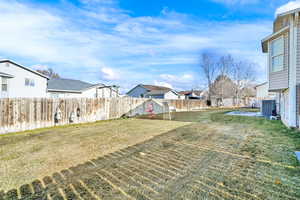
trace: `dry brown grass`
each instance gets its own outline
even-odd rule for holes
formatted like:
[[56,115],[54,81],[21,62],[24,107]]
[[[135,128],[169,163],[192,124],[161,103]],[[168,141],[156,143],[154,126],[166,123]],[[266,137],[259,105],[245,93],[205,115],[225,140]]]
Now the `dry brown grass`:
[[31,132],[2,136],[0,138],[0,175],[1,173],[0,186],[0,190],[7,190],[18,187],[25,183],[32,182],[33,180],[42,178],[53,173],[104,155],[149,139],[155,136],[169,131],[176,128],[189,124],[185,122],[162,121],[152,120],[129,119],[125,120],[118,120],[87,124],[75,126],[68,126],[57,128],[40,130]]
[[[67,154],[79,158],[80,164],[62,170],[58,170],[48,176],[37,179],[33,182],[27,182],[23,185],[0,195],[4,199],[45,199],[51,197],[50,199],[135,199],[139,200],[174,199],[212,199],[265,200],[300,199],[300,167],[293,152],[300,148],[300,136],[299,131],[286,128],[281,122],[255,118],[224,115],[224,111],[213,110],[204,112],[176,113],[172,116],[174,120],[195,122],[188,124],[174,124],[168,121],[159,121],[137,120],[106,122],[106,126],[99,123],[96,127],[92,124],[86,126],[76,134],[76,127],[69,128],[69,133],[61,132],[67,135],[61,138],[70,140],[65,144],[59,140],[60,145],[78,144],[70,149],[75,149],[72,154],[61,149],[62,155],[50,154],[56,159]],[[107,147],[98,151],[102,152],[115,142],[120,149],[99,158],[100,152],[95,155],[96,159],[88,159],[87,151],[82,154],[77,148],[80,141],[86,141],[82,148],[92,144],[91,150],[86,150],[91,154],[103,146]],[[124,136],[118,123],[124,123],[127,132],[140,136],[143,142],[124,148],[119,145],[124,143]],[[48,134],[58,134],[56,129],[49,132],[45,131],[39,137],[45,136],[42,140],[47,140]],[[6,140],[0,140],[0,144],[11,143],[19,141],[16,137],[11,142],[7,136]],[[103,135],[101,145],[97,147],[99,139],[92,132]],[[164,133],[152,137],[152,133],[159,130]],[[169,123],[170,131],[162,129]],[[57,144],[49,139],[50,146]],[[41,147],[36,147],[32,152],[39,151]],[[11,154],[17,160],[18,154]],[[36,140],[35,136],[27,139]],[[115,137],[110,137],[112,132]],[[19,140],[25,141],[26,137]],[[30,152],[25,156],[30,157]],[[125,139],[126,144],[130,143]]]

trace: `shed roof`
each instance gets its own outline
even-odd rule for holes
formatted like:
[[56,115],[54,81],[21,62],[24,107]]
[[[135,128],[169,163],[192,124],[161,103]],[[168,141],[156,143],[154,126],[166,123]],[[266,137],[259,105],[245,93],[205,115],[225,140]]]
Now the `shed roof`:
[[102,84],[91,84],[83,81],[71,79],[65,79],[59,78],[57,79],[50,79],[48,82],[48,90],[57,91],[70,91],[79,92],[92,87],[97,86],[105,86]]

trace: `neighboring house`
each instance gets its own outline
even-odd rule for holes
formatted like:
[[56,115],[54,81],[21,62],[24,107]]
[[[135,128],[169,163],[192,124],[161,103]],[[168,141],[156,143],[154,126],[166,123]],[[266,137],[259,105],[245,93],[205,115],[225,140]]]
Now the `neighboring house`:
[[180,96],[181,99],[204,99],[204,91],[200,90],[193,90],[189,91],[184,91],[178,92]]
[[278,97],[277,102],[277,111],[281,116],[282,121],[287,125],[291,127],[299,127],[299,115],[300,93],[299,87],[300,81],[300,29],[299,16],[300,8],[279,14],[275,20],[273,28],[273,33],[262,40],[262,50],[264,53],[268,53],[268,72],[269,92],[276,92]]
[[146,98],[165,99],[178,99],[179,97],[178,93],[170,88],[160,86],[148,85],[139,84],[128,92],[127,93],[128,96],[139,98]]
[[78,80],[68,79],[58,78],[60,79],[50,79],[48,82],[48,97],[57,98],[112,98],[119,97],[118,88],[115,86],[107,86],[103,84],[92,84]]
[[275,100],[276,98],[276,93],[274,92],[269,92],[269,87],[268,82],[265,82],[255,86],[256,91],[256,95],[257,107],[261,107],[262,103],[262,100]]
[[47,95],[47,85],[48,77],[33,70],[9,60],[0,60],[0,81],[1,85],[0,90],[0,98],[45,98]]

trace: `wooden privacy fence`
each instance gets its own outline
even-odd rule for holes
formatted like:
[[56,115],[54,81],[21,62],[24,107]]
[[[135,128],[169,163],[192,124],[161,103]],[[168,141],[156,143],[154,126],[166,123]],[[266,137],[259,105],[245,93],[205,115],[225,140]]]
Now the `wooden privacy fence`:
[[[73,123],[77,123],[94,122],[100,120],[114,119],[119,118],[124,115],[130,115],[130,112],[150,99],[136,98],[122,98],[90,99],[86,98],[68,99],[35,98],[34,99],[16,98],[14,99],[0,99],[0,134],[34,129],[59,125],[63,125]],[[161,100],[156,101],[162,104],[168,104],[168,106],[180,111],[188,111],[200,109],[205,107],[205,102],[198,100]]]

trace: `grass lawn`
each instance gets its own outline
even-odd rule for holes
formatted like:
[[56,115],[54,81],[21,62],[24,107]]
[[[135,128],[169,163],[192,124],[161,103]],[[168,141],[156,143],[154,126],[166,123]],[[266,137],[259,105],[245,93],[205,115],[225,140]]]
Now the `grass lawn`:
[[[4,195],[4,199],[14,198],[18,196],[24,199],[147,199],[236,199],[240,200],[253,199],[271,200],[292,199],[300,199],[300,169],[299,164],[294,154],[294,150],[300,150],[300,132],[287,128],[279,121],[271,121],[259,118],[232,116],[224,115],[226,110],[208,110],[200,112],[172,113],[172,121],[141,119],[117,120],[85,125],[45,130],[31,134],[22,134],[0,137],[1,152],[0,173],[6,174],[1,179],[0,191],[15,188]],[[156,119],[164,118],[160,114]]]
[[152,138],[152,137],[188,124],[183,122],[145,120],[127,119],[125,120],[115,120],[79,125],[66,126],[55,128],[44,129],[15,134],[0,135],[0,191],[16,188],[26,183],[31,182],[38,178],[42,178],[53,173],[98,157]]

